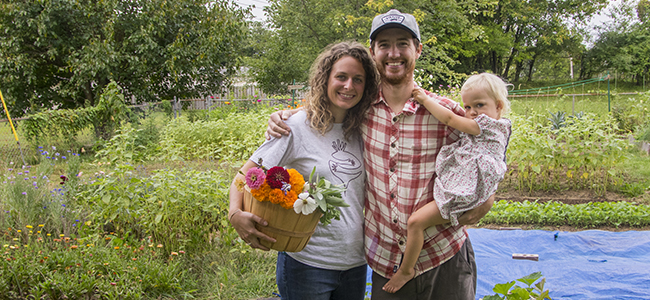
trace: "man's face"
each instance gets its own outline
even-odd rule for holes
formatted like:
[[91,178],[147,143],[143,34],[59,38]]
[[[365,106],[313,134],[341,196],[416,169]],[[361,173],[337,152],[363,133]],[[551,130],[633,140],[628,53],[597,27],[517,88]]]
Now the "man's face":
[[382,81],[394,85],[405,83],[412,80],[416,60],[421,55],[422,45],[415,46],[412,35],[403,29],[395,28],[390,28],[380,31],[373,42],[374,46],[371,49],[372,56],[376,63]]

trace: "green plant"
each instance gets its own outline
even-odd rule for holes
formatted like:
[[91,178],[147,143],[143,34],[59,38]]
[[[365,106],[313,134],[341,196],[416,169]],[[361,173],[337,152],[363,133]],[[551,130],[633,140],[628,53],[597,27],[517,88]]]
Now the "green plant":
[[161,109],[168,118],[172,118],[173,116],[173,110],[171,102],[168,100],[162,100],[161,103],[160,107]]
[[641,227],[650,225],[650,219],[646,216],[650,215],[650,206],[626,202],[594,202],[583,204],[570,205],[555,201],[551,201],[540,203],[536,201],[511,202],[504,199],[496,202],[488,214],[481,220],[479,224],[532,224],[544,226],[571,226],[581,228],[589,228],[606,226],[613,227],[625,226],[634,227]]
[[622,192],[629,197],[637,197],[644,194],[646,190],[647,190],[649,186],[648,183],[644,182],[638,182],[636,183],[626,183],[621,186],[621,192]]
[[[541,272],[535,272],[514,281],[502,284],[497,284],[492,290],[497,294],[483,297],[483,300],[532,300],[530,299],[538,300],[551,299],[548,290],[544,290],[545,278],[542,278],[537,284],[533,284],[542,276]],[[517,281],[525,284],[525,288],[515,285]]]
[[562,111],[558,111],[555,113],[553,113],[549,111],[549,113],[551,117],[547,119],[551,122],[551,128],[554,130],[560,130],[561,128],[566,126],[566,113]]
[[158,246],[155,240],[143,239],[131,244],[113,235],[89,237],[76,237],[63,234],[45,234],[40,231],[49,229],[38,226],[28,235],[18,234],[16,229],[3,229],[4,252],[0,254],[0,299],[159,299],[164,296],[177,299],[190,297],[196,288],[196,284],[185,266],[187,259],[184,251],[179,250],[168,252]]
[[598,194],[602,194],[612,186],[619,185],[623,179],[615,166],[627,160],[626,142],[618,138],[616,125],[609,116],[598,118],[592,114],[585,114],[580,118],[575,117],[560,123],[563,113],[558,113],[557,125],[564,124],[555,130],[551,130],[536,121],[540,120],[536,114],[524,117],[513,114],[511,118],[513,122],[513,129],[508,150],[508,161],[514,172],[508,174],[509,177],[516,177],[519,190],[526,191],[556,189],[560,188],[581,189],[585,188],[592,190]]
[[84,108],[51,110],[30,115],[24,121],[23,129],[27,138],[34,146],[42,143],[45,137],[53,137],[58,136],[63,138],[73,144],[75,139],[81,132],[90,127],[94,128],[96,137],[108,140],[119,125],[128,118],[128,108],[124,102],[124,97],[120,90],[121,89],[115,82],[111,82],[105,88],[99,98],[97,106]]
[[259,110],[248,111],[245,113],[231,112],[219,119],[208,121],[198,121],[191,123],[183,118],[177,118],[168,123],[163,130],[161,138],[159,159],[170,160],[215,159],[219,160],[238,161],[249,158],[252,154],[264,141],[263,133],[266,127],[268,117],[274,109],[260,104]]
[[[166,250],[181,249],[196,251],[190,247],[206,247],[209,243],[209,237],[229,226],[225,217],[228,207],[227,194],[232,177],[221,171],[204,171],[163,169],[155,171],[149,176],[141,176],[135,173],[135,167],[128,164],[116,164],[110,173],[100,177],[78,197],[85,200],[84,207],[93,207],[88,217],[93,223],[103,227],[107,223],[111,230],[121,235],[139,238],[150,236],[159,241]],[[101,227],[95,230],[102,231]]]
[[116,133],[110,140],[103,144],[103,148],[97,151],[95,156],[101,161],[108,161],[112,163],[129,163],[142,162],[149,158],[147,155],[147,146],[137,143],[138,137],[143,135],[137,134],[143,130],[139,129],[137,130],[131,127],[123,127],[118,129]]

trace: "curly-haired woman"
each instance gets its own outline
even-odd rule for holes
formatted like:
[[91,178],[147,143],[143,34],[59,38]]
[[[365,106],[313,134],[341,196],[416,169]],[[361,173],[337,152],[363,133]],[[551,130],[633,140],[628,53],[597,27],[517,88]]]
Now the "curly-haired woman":
[[[310,90],[303,109],[286,121],[291,128],[290,135],[271,139],[262,144],[241,170],[244,175],[261,157],[264,167],[282,166],[295,169],[306,177],[316,165],[316,173],[335,184],[343,184],[346,188],[343,198],[351,207],[341,208],[341,218],[326,226],[319,225],[307,245],[302,251],[292,253],[278,252],[276,279],[282,299],[324,299],[364,299],[367,267],[365,261],[363,243],[363,210],[365,175],[363,159],[363,145],[360,129],[367,111],[378,93],[379,77],[375,64],[366,47],[356,42],[341,42],[330,46],[318,56],[311,69]],[[264,250],[269,250],[260,244],[260,238],[274,243],[276,241],[255,229],[256,223],[266,226],[266,221],[250,213],[242,211],[243,192],[238,191],[235,182],[237,178],[242,179],[243,175],[237,175],[230,189],[229,220],[242,239],[252,247]]]

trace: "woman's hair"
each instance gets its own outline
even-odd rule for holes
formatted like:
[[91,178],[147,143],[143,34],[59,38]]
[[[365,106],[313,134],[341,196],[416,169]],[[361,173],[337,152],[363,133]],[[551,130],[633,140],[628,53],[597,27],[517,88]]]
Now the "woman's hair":
[[500,117],[506,114],[510,111],[510,103],[508,99],[508,85],[499,77],[490,73],[480,73],[469,77],[465,82],[461,88],[461,93],[465,91],[477,89],[483,90],[491,99],[495,100],[496,104],[502,107],[498,117]]
[[361,99],[358,104],[347,110],[343,123],[344,136],[347,140],[353,133],[358,132],[372,101],[377,98],[379,82],[379,75],[376,69],[375,63],[366,47],[359,43],[352,41],[330,44],[318,57],[311,67],[309,83],[311,89],[308,94],[305,109],[310,126],[322,134],[330,130],[334,122],[334,117],[329,109],[331,102],[327,95],[328,82],[333,65],[340,59],[345,56],[349,56],[360,62],[364,69],[365,73],[365,82],[364,91]]

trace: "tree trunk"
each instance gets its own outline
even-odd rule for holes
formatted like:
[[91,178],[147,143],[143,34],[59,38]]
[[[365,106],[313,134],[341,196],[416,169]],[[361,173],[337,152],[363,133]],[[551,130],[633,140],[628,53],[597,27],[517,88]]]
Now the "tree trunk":
[[507,79],[509,74],[509,69],[518,51],[517,47],[522,35],[523,27],[519,26],[516,31],[515,36],[515,40],[511,49],[511,52],[507,61],[504,68],[502,78]]
[[499,73],[498,62],[497,63],[498,57],[496,51],[491,51],[491,68],[494,73],[497,74]]
[[84,91],[85,97],[87,102],[90,103],[90,107],[91,107],[95,106],[94,99],[92,91],[92,87],[90,81],[87,81],[85,85],[84,86]]
[[527,81],[530,82],[532,81],[532,77],[534,65],[536,60],[536,58],[538,55],[539,54],[535,54],[530,61],[528,73],[528,77]]
[[516,63],[516,73],[514,75],[513,82],[518,82],[519,80],[520,74],[522,70],[523,66],[523,62],[520,61]]

